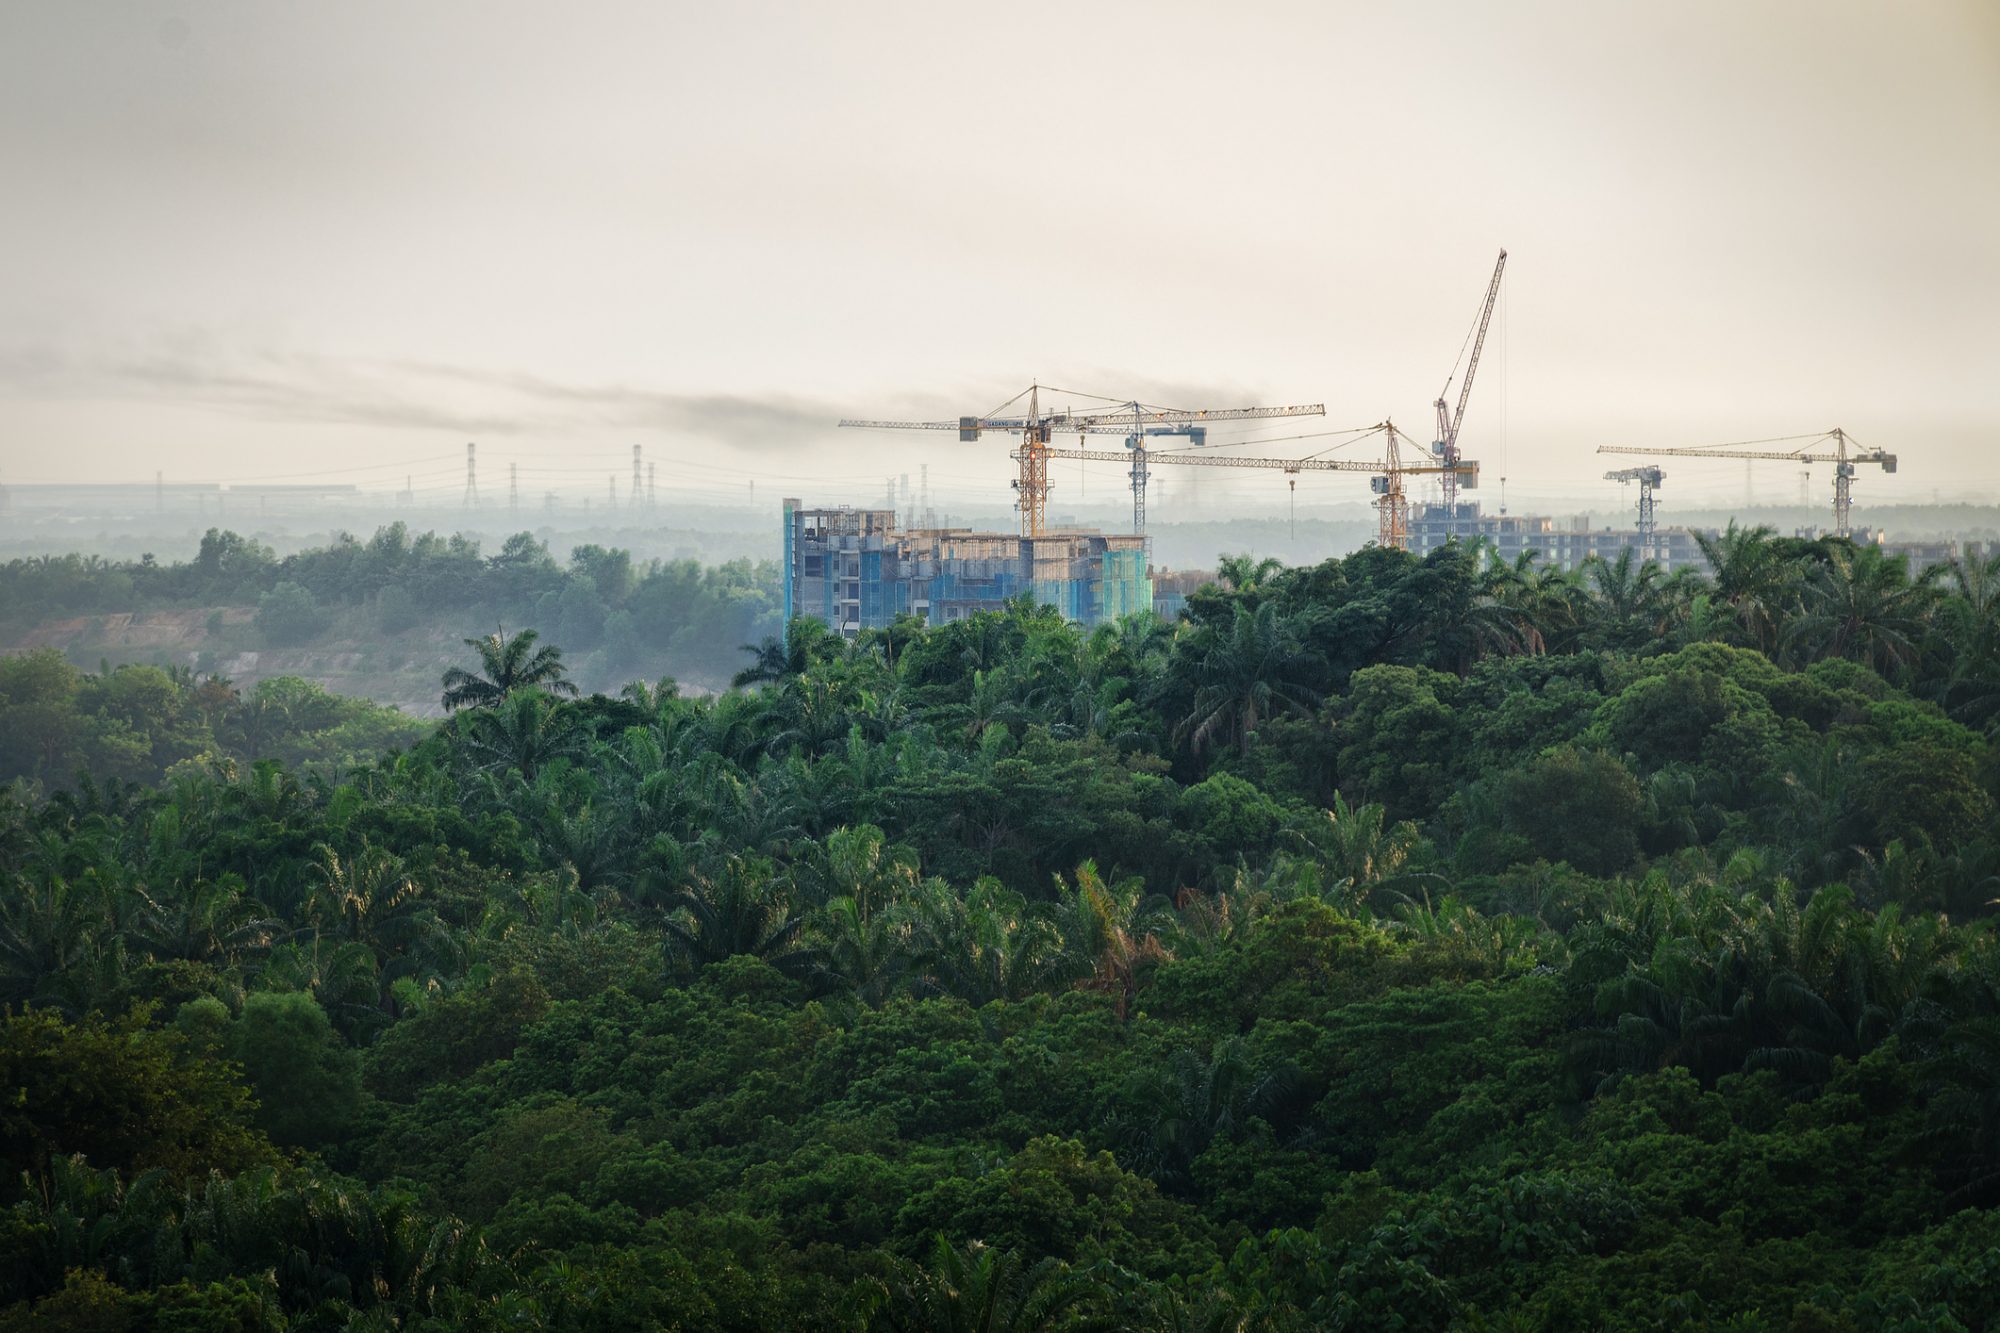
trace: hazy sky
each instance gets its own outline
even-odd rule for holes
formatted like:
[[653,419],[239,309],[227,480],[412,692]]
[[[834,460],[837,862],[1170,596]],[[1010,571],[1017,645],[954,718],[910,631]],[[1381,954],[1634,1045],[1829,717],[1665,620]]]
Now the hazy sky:
[[[1514,506],[1617,502],[1597,443],[1705,444],[1842,427],[1902,455],[1900,475],[1863,474],[1858,499],[2000,497],[2000,5],[1937,2],[1088,4],[411,3],[0,1],[0,481],[301,478],[457,488],[466,440],[479,440],[489,494],[515,461],[528,487],[595,486],[643,443],[665,490],[869,502],[891,473],[928,465],[939,497],[1005,496],[1006,444],[835,431],[835,418],[988,411],[1030,380],[1192,406],[1324,401],[1330,428],[1394,418],[1421,438],[1501,246],[1510,252],[1503,297],[1462,440]],[[1662,501],[1740,498],[1740,464],[1678,462]],[[1269,475],[1212,473],[1201,484],[1253,508],[1283,491]],[[1760,467],[1760,498],[1796,498],[1798,468]],[[1366,499],[1363,476],[1302,483],[1322,499]]]

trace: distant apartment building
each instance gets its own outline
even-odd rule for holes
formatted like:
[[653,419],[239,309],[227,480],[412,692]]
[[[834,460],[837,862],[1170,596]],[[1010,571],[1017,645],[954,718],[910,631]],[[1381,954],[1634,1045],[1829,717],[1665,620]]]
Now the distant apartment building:
[[899,529],[894,509],[804,508],[796,498],[784,499],[785,618],[816,617],[847,637],[889,624],[899,614],[918,615],[935,625],[963,619],[979,611],[1000,609],[1010,599],[1025,594],[1080,624],[1096,625],[1154,607],[1144,536],[1081,531],[1054,531],[1036,537],[950,528]]
[[1978,561],[1988,559],[2000,548],[2000,541],[1965,541],[1941,539],[1896,541],[1890,539],[1887,533],[1878,530],[1860,529],[1855,532],[1854,539],[1859,544],[1875,544],[1888,556],[1902,556],[1906,561],[1909,572],[1913,575],[1931,567],[1959,561]]
[[1707,567],[1692,529],[1658,527],[1644,543],[1635,529],[1590,528],[1587,519],[1561,520],[1539,515],[1484,515],[1477,504],[1460,504],[1456,515],[1447,514],[1441,505],[1414,505],[1408,527],[1410,551],[1420,557],[1440,548],[1450,540],[1486,539],[1502,559],[1510,563],[1525,551],[1538,551],[1545,565],[1575,571],[1593,556],[1614,562],[1624,550],[1634,549],[1636,559],[1656,561],[1670,570]]
[[1153,574],[1153,609],[1163,620],[1175,621],[1187,606],[1189,596],[1205,586],[1217,581],[1217,573],[1211,570],[1155,570]]

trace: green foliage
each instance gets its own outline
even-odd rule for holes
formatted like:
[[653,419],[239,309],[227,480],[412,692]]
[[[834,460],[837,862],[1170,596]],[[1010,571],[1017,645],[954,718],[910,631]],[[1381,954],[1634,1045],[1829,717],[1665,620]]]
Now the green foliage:
[[[929,629],[908,618],[850,643],[806,621],[755,650],[741,689],[713,696],[663,680],[610,697],[569,692],[570,660],[531,632],[477,638],[449,721],[417,730],[293,680],[249,692],[150,667],[85,674],[48,652],[0,661],[0,756],[26,784],[0,794],[0,1143],[0,1327],[809,1328],[1973,1328],[1992,1324],[2000,1250],[2000,971],[1993,692],[2000,568],[1968,563],[1925,583],[1866,552],[1733,530],[1713,543],[1714,574],[1668,578],[1632,559],[1566,574],[1456,546],[1422,559],[1375,549],[1305,570],[1233,562],[1174,627],[1146,617],[1087,633],[1028,603]],[[287,562],[219,532],[174,580],[251,601],[283,582],[384,618],[481,602],[464,629],[529,614],[571,651],[640,659],[688,633],[717,653],[770,632],[753,573],[650,566],[589,546],[560,563],[525,533],[498,553],[391,530]]]
[[268,644],[278,647],[296,646],[312,639],[325,627],[317,600],[309,590],[294,582],[283,581],[259,598],[255,624]]
[[1497,798],[1503,830],[1523,838],[1535,855],[1548,860],[1564,860],[1594,875],[1611,875],[1628,868],[1638,850],[1638,822],[1645,799],[1637,780],[1616,757],[1597,750],[1579,750],[1567,744],[1497,778]]
[[249,996],[226,1039],[227,1055],[241,1066],[259,1103],[257,1122],[274,1143],[286,1147],[317,1147],[336,1140],[349,1126],[359,1110],[360,1074],[358,1056],[336,1035],[324,1010],[310,995],[260,991]]
[[70,1024],[48,1010],[31,1009],[0,1018],[0,1086],[10,1090],[0,1109],[0,1149],[9,1179],[46,1172],[51,1161],[77,1153],[97,1164],[125,1170],[160,1169],[181,1175],[240,1170],[270,1159],[270,1146],[251,1124],[254,1105],[246,1088],[214,1060],[191,1052],[174,1031],[149,1027],[143,1010],[114,1019],[92,1016]]
[[266,678],[246,697],[217,677],[198,681],[190,672],[127,664],[93,676],[74,670],[51,648],[12,657],[0,657],[0,780],[30,779],[51,787],[69,785],[83,772],[93,781],[160,782],[164,777],[271,758],[299,766],[347,766],[414,743],[428,727],[392,709],[333,695],[313,683],[294,677]]

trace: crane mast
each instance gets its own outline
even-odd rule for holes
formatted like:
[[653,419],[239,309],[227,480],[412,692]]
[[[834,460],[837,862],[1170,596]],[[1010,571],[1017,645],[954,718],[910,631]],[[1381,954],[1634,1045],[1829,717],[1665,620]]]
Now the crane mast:
[[1497,299],[1507,257],[1506,251],[1501,249],[1476,323],[1470,351],[1455,408],[1448,408],[1449,378],[1434,405],[1437,415],[1437,435],[1431,451],[1447,469],[1443,475],[1443,500],[1449,532],[1455,530],[1457,518],[1457,490],[1458,437],[1487,332]]
[[1191,440],[1191,448],[1205,447],[1207,431],[1206,426],[1185,424],[1165,426],[1141,427],[1136,424],[1126,440],[1131,466],[1128,473],[1133,497],[1133,533],[1143,535],[1146,527],[1147,490],[1150,480],[1149,453],[1145,443],[1148,436],[1182,436]]
[[1655,507],[1655,492],[1663,482],[1663,471],[1656,464],[1608,471],[1604,479],[1622,483],[1637,482],[1639,487],[1637,521],[1637,538],[1642,559],[1654,559]]

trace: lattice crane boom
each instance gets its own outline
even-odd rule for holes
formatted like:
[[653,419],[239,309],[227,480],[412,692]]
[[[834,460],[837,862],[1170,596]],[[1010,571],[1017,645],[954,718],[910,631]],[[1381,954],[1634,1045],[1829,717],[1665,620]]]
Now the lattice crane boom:
[[1215,409],[1181,409],[1130,401],[1082,411],[1066,408],[1045,412],[1040,409],[1041,386],[1034,384],[1025,391],[1029,404],[1024,414],[961,417],[954,421],[894,421],[843,419],[838,425],[851,428],[957,430],[961,442],[976,442],[984,432],[1019,433],[1022,442],[1013,455],[1020,467],[1015,485],[1023,535],[1039,535],[1043,532],[1049,486],[1048,464],[1052,456],[1050,441],[1055,431],[1130,435],[1149,426],[1324,415],[1323,404]]
[[1278,471],[1292,477],[1304,472],[1370,472],[1379,516],[1378,545],[1408,549],[1408,506],[1401,478],[1407,475],[1445,475],[1470,487],[1478,485],[1479,465],[1476,460],[1409,466],[1401,464],[1399,445],[1401,435],[1389,421],[1370,429],[1385,434],[1386,453],[1383,459],[1357,459],[1291,458],[1170,452],[1164,454],[1135,449],[1125,453],[1110,450],[1079,448],[1049,448],[1050,459],[1119,462],[1143,455],[1135,467],[1164,465],[1212,468],[1243,468]]
[[[1836,535],[1844,538],[1850,536],[1851,485],[1857,463],[1881,466],[1886,474],[1897,472],[1898,456],[1878,448],[1860,446],[1845,430],[1836,427],[1820,435],[1800,438],[1808,442],[1792,450],[1757,450],[1733,445],[1651,448],[1624,446],[1599,446],[1598,453],[1742,460],[1764,460],[1806,462],[1827,462],[1835,464],[1833,509]],[[1814,446],[1831,440],[1833,448],[1815,451]],[[1779,441],[1754,441],[1749,443],[1775,443]]]
[[[1449,378],[1434,406],[1437,414],[1437,436],[1431,451],[1447,466],[1458,462],[1458,438],[1487,332],[1496,303],[1508,254],[1501,249],[1476,324],[1476,328],[1455,408],[1448,411]],[[1457,515],[1457,475],[1455,471],[1446,471],[1444,479],[1444,502],[1448,521],[1455,522]]]
[[[1359,472],[1381,474],[1386,470],[1384,461],[1367,459],[1292,459],[1267,457],[1189,456],[1171,452],[1149,454],[1149,466],[1235,467],[1275,470],[1290,474],[1314,471]],[[1054,459],[1123,462],[1129,460],[1129,453],[1109,450],[1052,448],[1049,455]],[[1400,470],[1406,474],[1443,474],[1449,470],[1476,482],[1480,467],[1476,460],[1462,460],[1452,468],[1445,465],[1404,466]]]

